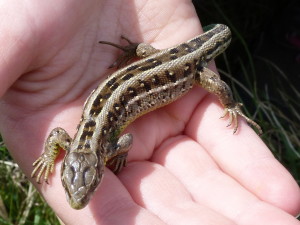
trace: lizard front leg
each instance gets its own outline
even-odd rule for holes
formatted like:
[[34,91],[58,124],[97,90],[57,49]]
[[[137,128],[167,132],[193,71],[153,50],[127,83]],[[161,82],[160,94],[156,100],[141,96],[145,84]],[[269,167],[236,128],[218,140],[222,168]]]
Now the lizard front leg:
[[234,129],[233,133],[237,132],[238,126],[238,116],[241,116],[246,119],[247,122],[255,127],[260,135],[262,134],[262,130],[260,126],[255,122],[249,118],[243,113],[241,109],[242,103],[235,102],[233,98],[232,92],[229,86],[225,82],[221,80],[219,75],[205,67],[199,67],[195,74],[195,80],[197,84],[204,88],[211,93],[215,94],[219,99],[221,103],[224,107],[224,114],[220,117],[222,118],[229,114],[229,124],[226,126],[230,126],[234,121]]
[[128,152],[132,145],[133,139],[132,134],[128,133],[123,135],[116,141],[114,141],[106,146],[107,155],[106,156],[106,163],[105,161],[106,166],[112,170],[115,174],[119,173],[124,166],[126,166],[126,160],[128,153]]
[[70,145],[72,140],[66,131],[62,128],[57,127],[51,131],[45,143],[45,149],[41,156],[33,163],[34,170],[32,172],[31,177],[36,177],[37,184],[41,182],[41,177],[44,173],[44,179],[47,184],[48,182],[49,173],[52,173],[54,169],[55,161],[59,154],[61,149],[63,149],[67,151],[69,151]]

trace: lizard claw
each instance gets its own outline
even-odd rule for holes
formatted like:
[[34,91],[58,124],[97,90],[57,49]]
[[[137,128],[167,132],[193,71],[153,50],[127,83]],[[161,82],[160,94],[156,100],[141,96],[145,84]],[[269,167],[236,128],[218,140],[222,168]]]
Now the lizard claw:
[[36,182],[40,184],[42,175],[44,174],[44,180],[48,185],[48,181],[49,173],[52,173],[54,169],[54,160],[50,159],[46,154],[42,154],[32,165],[33,165],[34,169],[31,174],[31,176],[33,179],[36,175]]
[[247,122],[248,123],[253,126],[258,130],[259,135],[263,134],[262,133],[262,130],[260,126],[255,122],[245,115],[241,110],[241,107],[244,105],[241,103],[236,103],[236,104],[230,107],[225,107],[223,115],[219,118],[223,118],[227,115],[229,115],[229,122],[227,125],[227,127],[231,126],[233,121],[234,125],[234,128],[233,133],[237,133],[236,132],[238,128],[238,116],[240,116],[244,118]]
[[126,156],[127,158],[127,152],[121,155],[118,155],[109,160],[106,164],[106,166],[112,170],[115,174],[118,174],[124,166],[125,168],[127,164]]
[[136,52],[139,43],[135,43],[129,40],[129,39],[122,35],[121,38],[127,41],[128,43],[128,45],[127,46],[123,46],[110,42],[104,41],[100,41],[97,43],[103,44],[110,45],[122,50],[123,52],[112,65],[109,66],[109,69],[112,68],[116,67],[118,69],[123,66],[129,64],[127,63],[136,57],[137,57]]

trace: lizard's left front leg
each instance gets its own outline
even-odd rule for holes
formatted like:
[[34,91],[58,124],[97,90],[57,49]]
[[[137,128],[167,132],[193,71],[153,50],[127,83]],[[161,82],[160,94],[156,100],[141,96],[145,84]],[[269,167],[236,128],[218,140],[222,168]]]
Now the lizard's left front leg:
[[242,103],[235,102],[233,98],[232,92],[229,86],[225,82],[221,80],[219,75],[205,67],[200,67],[202,68],[198,69],[195,75],[195,80],[197,84],[204,88],[211,93],[215,94],[219,99],[221,103],[225,108],[224,113],[221,117],[222,118],[229,114],[229,122],[228,126],[230,126],[234,120],[234,134],[238,128],[238,118],[237,120],[238,115],[246,119],[247,122],[257,128],[259,134],[262,135],[262,130],[260,126],[255,122],[249,118],[243,113],[241,109]]

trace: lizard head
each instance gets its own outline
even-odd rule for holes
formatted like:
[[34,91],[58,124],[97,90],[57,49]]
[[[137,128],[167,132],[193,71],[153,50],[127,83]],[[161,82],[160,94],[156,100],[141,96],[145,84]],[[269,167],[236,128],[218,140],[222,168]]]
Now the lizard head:
[[104,163],[99,160],[98,159],[94,152],[71,152],[65,156],[65,159],[62,165],[61,174],[62,183],[65,189],[67,199],[71,207],[75,209],[81,209],[87,205],[91,197],[102,178],[104,167]]

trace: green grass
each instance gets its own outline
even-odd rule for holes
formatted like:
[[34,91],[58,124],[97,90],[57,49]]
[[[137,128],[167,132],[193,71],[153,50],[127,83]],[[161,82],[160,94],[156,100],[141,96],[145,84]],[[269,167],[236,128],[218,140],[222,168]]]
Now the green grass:
[[17,164],[14,163],[3,143],[0,136],[0,224],[7,225],[12,225],[16,224],[21,225],[25,224],[28,225],[34,224],[39,225],[54,225],[59,223],[55,215],[51,209],[44,201],[31,183],[29,183],[25,176],[21,171]]
[[[228,25],[231,29],[233,37],[231,45],[223,56],[216,59],[218,67],[222,77],[229,83],[233,90],[236,100],[243,102],[246,107],[244,108],[250,117],[254,119],[261,125],[264,131],[262,138],[266,144],[272,151],[277,158],[291,173],[300,185],[300,115],[299,113],[300,105],[299,101],[300,93],[296,87],[300,85],[298,70],[296,72],[286,69],[286,63],[280,63],[281,58],[277,59],[274,55],[284,56],[282,58],[288,58],[288,54],[292,55],[294,52],[283,52],[286,50],[282,46],[286,45],[283,37],[289,30],[287,24],[283,30],[280,26],[288,19],[286,15],[294,9],[291,9],[293,1],[284,1],[280,2],[268,1],[244,1],[232,0],[224,1],[220,0],[204,1],[193,0],[203,25],[214,23],[223,23]],[[280,30],[282,33],[273,33],[272,29],[276,31]],[[269,33],[278,35],[270,37]],[[293,61],[288,62],[292,62],[289,67],[293,68]],[[265,47],[269,45],[271,41],[271,48]],[[290,27],[293,23],[289,20]]]
[[[267,37],[263,35],[268,28],[278,21],[278,12],[288,5],[287,1],[277,3],[273,1],[247,1],[227,0],[202,1],[194,0],[203,25],[214,23],[223,23],[229,25],[233,33],[232,44],[223,56],[218,56],[217,63],[222,77],[230,84],[237,100],[244,103],[247,114],[261,125],[264,131],[262,138],[266,144],[281,163],[289,170],[300,185],[300,125],[299,102],[300,94],[294,81],[282,66],[263,54],[257,53],[258,46],[265,42]],[[12,160],[0,139],[0,199],[0,224],[59,224],[55,215],[27,180],[18,167]]]

